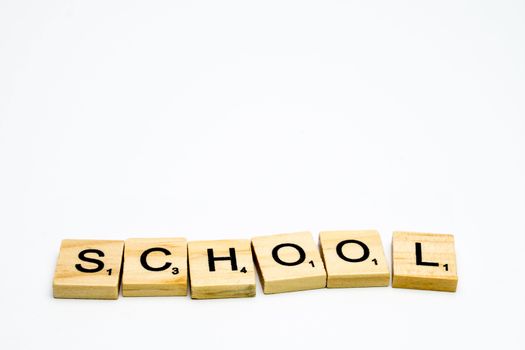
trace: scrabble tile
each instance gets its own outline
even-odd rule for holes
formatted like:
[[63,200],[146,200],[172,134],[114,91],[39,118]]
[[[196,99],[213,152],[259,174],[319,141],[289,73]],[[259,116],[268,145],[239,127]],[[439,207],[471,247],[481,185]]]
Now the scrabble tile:
[[322,288],[326,287],[326,272],[318,249],[310,232],[301,232],[297,233],[285,234],[256,237],[252,239],[252,244],[260,273],[260,277],[264,293],[268,294]]
[[113,299],[118,299],[121,267],[122,263],[124,243],[123,241],[100,240],[63,240],[61,246],[53,282],[53,294],[55,298]]
[[319,238],[321,248],[321,252],[325,265],[327,273],[327,288],[333,288],[364,287],[383,286],[388,286],[390,281],[390,275],[381,240],[379,233],[373,230],[367,230],[363,231],[329,231],[320,233]]
[[398,288],[407,288],[455,292],[457,287],[458,280],[456,266],[456,260],[454,242],[454,236],[446,234],[413,233],[409,232],[394,232],[392,243],[393,267],[393,287]]
[[123,277],[122,278],[122,292],[123,296],[183,296],[187,295],[188,276],[187,267],[187,243],[185,238],[132,238],[125,241]]
[[250,244],[250,240],[218,240],[214,241],[192,241],[188,243],[188,250],[191,293],[191,297],[195,299],[248,297],[255,296],[255,271]]

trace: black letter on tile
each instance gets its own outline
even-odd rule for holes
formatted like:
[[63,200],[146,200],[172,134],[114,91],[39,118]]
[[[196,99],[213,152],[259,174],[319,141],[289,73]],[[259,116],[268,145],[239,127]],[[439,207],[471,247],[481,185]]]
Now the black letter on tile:
[[[293,243],[283,243],[274,247],[272,251],[272,256],[275,261],[280,264],[286,266],[295,266],[300,264],[304,262],[306,257],[305,251],[300,246]],[[286,262],[280,259],[278,255],[279,250],[284,247],[291,247],[296,249],[299,253],[299,257],[297,261],[293,262]]]
[[225,261],[230,260],[231,262],[232,271],[237,271],[237,264],[235,248],[229,248],[229,252],[230,256],[228,257],[214,257],[213,249],[209,248],[207,250],[208,257],[209,271],[211,272],[216,271],[215,266],[215,261],[220,261],[218,260]]
[[97,249],[86,249],[82,251],[78,254],[78,258],[82,261],[93,263],[97,265],[97,267],[89,269],[85,268],[80,264],[76,264],[75,267],[78,271],[86,273],[95,273],[101,271],[104,267],[104,263],[100,260],[92,258],[86,257],[86,254],[92,253],[96,254],[100,257],[104,257],[105,255],[103,252]]
[[[369,257],[370,253],[368,246],[362,242],[357,240],[344,240],[339,243],[336,247],[336,251],[338,256],[343,260],[349,262],[353,262],[355,263],[364,261]],[[356,259],[346,257],[343,253],[342,249],[345,244],[349,244],[351,243],[356,244],[360,246],[363,250],[363,255],[359,258],[354,258]]]
[[431,266],[439,266],[439,263],[435,262],[424,262],[422,259],[422,250],[420,241],[415,243],[416,253],[416,265]]
[[170,251],[164,248],[160,247],[156,247],[148,249],[147,250],[143,252],[140,258],[141,265],[147,270],[150,271],[162,271],[167,269],[172,265],[171,262],[166,262],[163,266],[159,267],[151,267],[147,262],[147,256],[152,252],[161,252],[165,254],[167,256],[172,255]]

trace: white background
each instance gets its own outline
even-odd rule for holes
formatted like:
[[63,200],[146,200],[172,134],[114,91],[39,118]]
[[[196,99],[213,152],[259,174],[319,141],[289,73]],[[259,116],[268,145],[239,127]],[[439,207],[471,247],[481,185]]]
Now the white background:
[[[524,348],[525,300],[524,286],[525,212],[525,3],[521,1],[182,1],[0,1],[0,121],[1,349],[80,349],[243,348],[385,348]],[[236,238],[308,230],[316,236],[321,229],[379,229],[389,261],[392,230],[405,230],[455,234],[459,274],[457,294],[384,288],[323,290],[264,296],[259,286],[255,299],[194,301],[189,298],[121,298],[117,301],[56,300],[51,297],[52,276],[62,238],[125,239],[129,237],[184,236],[190,240]]]

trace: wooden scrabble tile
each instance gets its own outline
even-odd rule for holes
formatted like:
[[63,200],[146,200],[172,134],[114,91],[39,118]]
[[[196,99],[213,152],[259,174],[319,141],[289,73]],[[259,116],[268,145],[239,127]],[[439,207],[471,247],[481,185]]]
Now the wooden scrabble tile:
[[195,299],[250,297],[255,296],[255,271],[250,244],[250,240],[216,240],[214,241],[192,241],[188,243],[188,250],[191,293],[191,297]]
[[456,266],[456,260],[454,242],[454,236],[446,234],[413,233],[409,232],[394,232],[392,244],[393,266],[393,287],[398,288],[407,288],[455,292],[457,287],[458,280]]
[[187,243],[185,238],[134,238],[126,240],[125,244],[123,273],[122,280],[122,292],[123,296],[183,296],[187,295],[187,287],[188,281],[187,274]]
[[325,265],[327,273],[327,288],[367,287],[378,286],[388,286],[390,281],[390,275],[381,240],[379,233],[373,230],[367,230],[363,231],[329,231],[320,233],[319,238],[321,248],[321,252]]
[[63,240],[61,246],[53,283],[53,294],[55,298],[75,298],[98,299],[117,299],[119,292],[119,286],[124,244],[124,241],[98,240]]
[[252,239],[252,244],[260,273],[260,277],[264,293],[266,294],[323,288],[326,286],[326,272],[318,249],[310,232],[301,232],[297,233],[284,234],[256,237]]

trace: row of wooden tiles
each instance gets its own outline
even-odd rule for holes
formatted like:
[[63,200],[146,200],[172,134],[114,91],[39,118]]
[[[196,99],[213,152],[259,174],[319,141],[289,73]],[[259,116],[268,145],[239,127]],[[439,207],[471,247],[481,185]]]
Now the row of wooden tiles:
[[[242,297],[255,296],[255,270],[257,266],[264,293],[268,294],[322,288],[336,288],[388,286],[390,282],[390,272],[379,233],[373,230],[357,231],[328,231],[319,233],[319,250],[310,232],[304,232],[256,237],[251,240],[233,240],[187,241],[183,238],[133,238],[125,241],[105,240],[63,240],[61,246],[53,283],[53,294],[55,298],[118,299],[120,282],[124,296],[185,296],[190,285],[191,297],[196,299]],[[453,235],[405,232],[394,232],[392,240],[392,287],[456,292],[457,276],[454,240]]]

